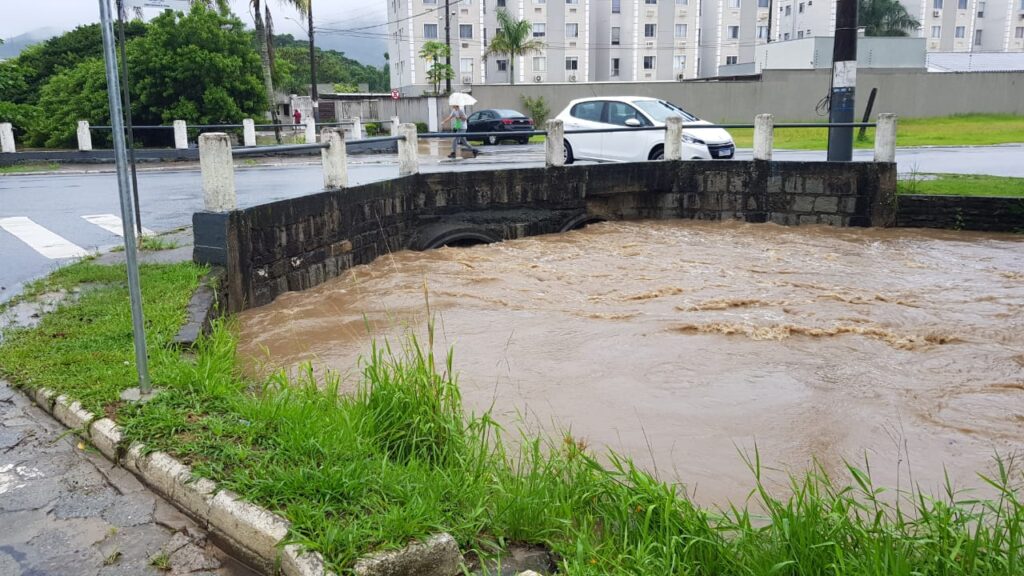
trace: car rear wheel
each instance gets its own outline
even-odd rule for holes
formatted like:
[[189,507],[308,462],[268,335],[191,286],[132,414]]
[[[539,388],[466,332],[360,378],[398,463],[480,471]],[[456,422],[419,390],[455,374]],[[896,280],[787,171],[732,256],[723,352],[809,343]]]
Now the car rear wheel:
[[523,145],[530,143],[529,142],[529,138],[521,138],[516,141],[520,144]]
[[652,151],[649,156],[649,160],[659,161],[664,159],[664,147],[661,145],[657,145]]

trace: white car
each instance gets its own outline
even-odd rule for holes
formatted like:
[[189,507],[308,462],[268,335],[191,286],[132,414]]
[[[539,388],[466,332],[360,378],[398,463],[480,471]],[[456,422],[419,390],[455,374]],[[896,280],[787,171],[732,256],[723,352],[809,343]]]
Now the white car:
[[[673,115],[682,116],[684,124],[711,124],[697,118],[669,102],[655,98],[641,97],[595,97],[574,100],[555,118],[562,120],[565,131],[635,127],[664,127],[666,118]],[[628,131],[580,134],[565,134],[565,160],[568,165],[578,159],[602,161],[639,161],[663,159],[665,132],[661,130],[638,130],[634,132]],[[735,145],[731,136],[726,130],[715,128],[686,128],[683,132],[682,159],[730,159],[734,155]]]

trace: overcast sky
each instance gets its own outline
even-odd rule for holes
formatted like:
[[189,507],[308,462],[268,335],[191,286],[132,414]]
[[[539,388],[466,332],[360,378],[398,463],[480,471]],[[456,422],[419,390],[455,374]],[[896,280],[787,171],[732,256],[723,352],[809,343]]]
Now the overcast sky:
[[[0,38],[8,38],[41,28],[53,28],[68,30],[80,25],[99,21],[99,5],[97,0],[0,0]],[[361,25],[386,21],[386,2],[377,0],[314,0],[314,17],[317,26],[331,27]],[[300,20],[294,8],[286,7],[280,0],[269,0],[276,33],[290,33],[301,39],[305,36],[304,30],[294,21],[288,19]],[[252,24],[248,0],[230,0],[232,9],[250,28]],[[156,14],[153,10],[146,10],[147,19]]]

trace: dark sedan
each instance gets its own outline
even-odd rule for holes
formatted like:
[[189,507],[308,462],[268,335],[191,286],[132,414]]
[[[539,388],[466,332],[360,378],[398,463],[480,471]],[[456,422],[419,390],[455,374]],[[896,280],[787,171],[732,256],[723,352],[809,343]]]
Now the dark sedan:
[[[530,131],[534,130],[533,121],[528,117],[518,111],[505,109],[487,109],[474,112],[468,118],[467,130],[469,139],[482,141],[488,144],[496,144],[502,140],[514,140],[521,144],[528,143],[529,135],[516,135],[515,132]],[[474,132],[478,133],[485,132],[509,132],[508,136],[493,135],[482,137],[473,137]]]

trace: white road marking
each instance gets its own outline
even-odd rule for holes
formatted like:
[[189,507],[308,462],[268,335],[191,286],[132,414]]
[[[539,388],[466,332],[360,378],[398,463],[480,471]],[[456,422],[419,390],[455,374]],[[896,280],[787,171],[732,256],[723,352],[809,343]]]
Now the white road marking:
[[0,226],[33,249],[49,259],[75,258],[89,256],[89,252],[26,217],[9,217],[0,219]]
[[[113,214],[100,214],[96,215],[82,215],[83,219],[112,233],[123,237],[123,227],[121,218]],[[150,236],[154,233],[143,226],[142,231],[142,236]]]

